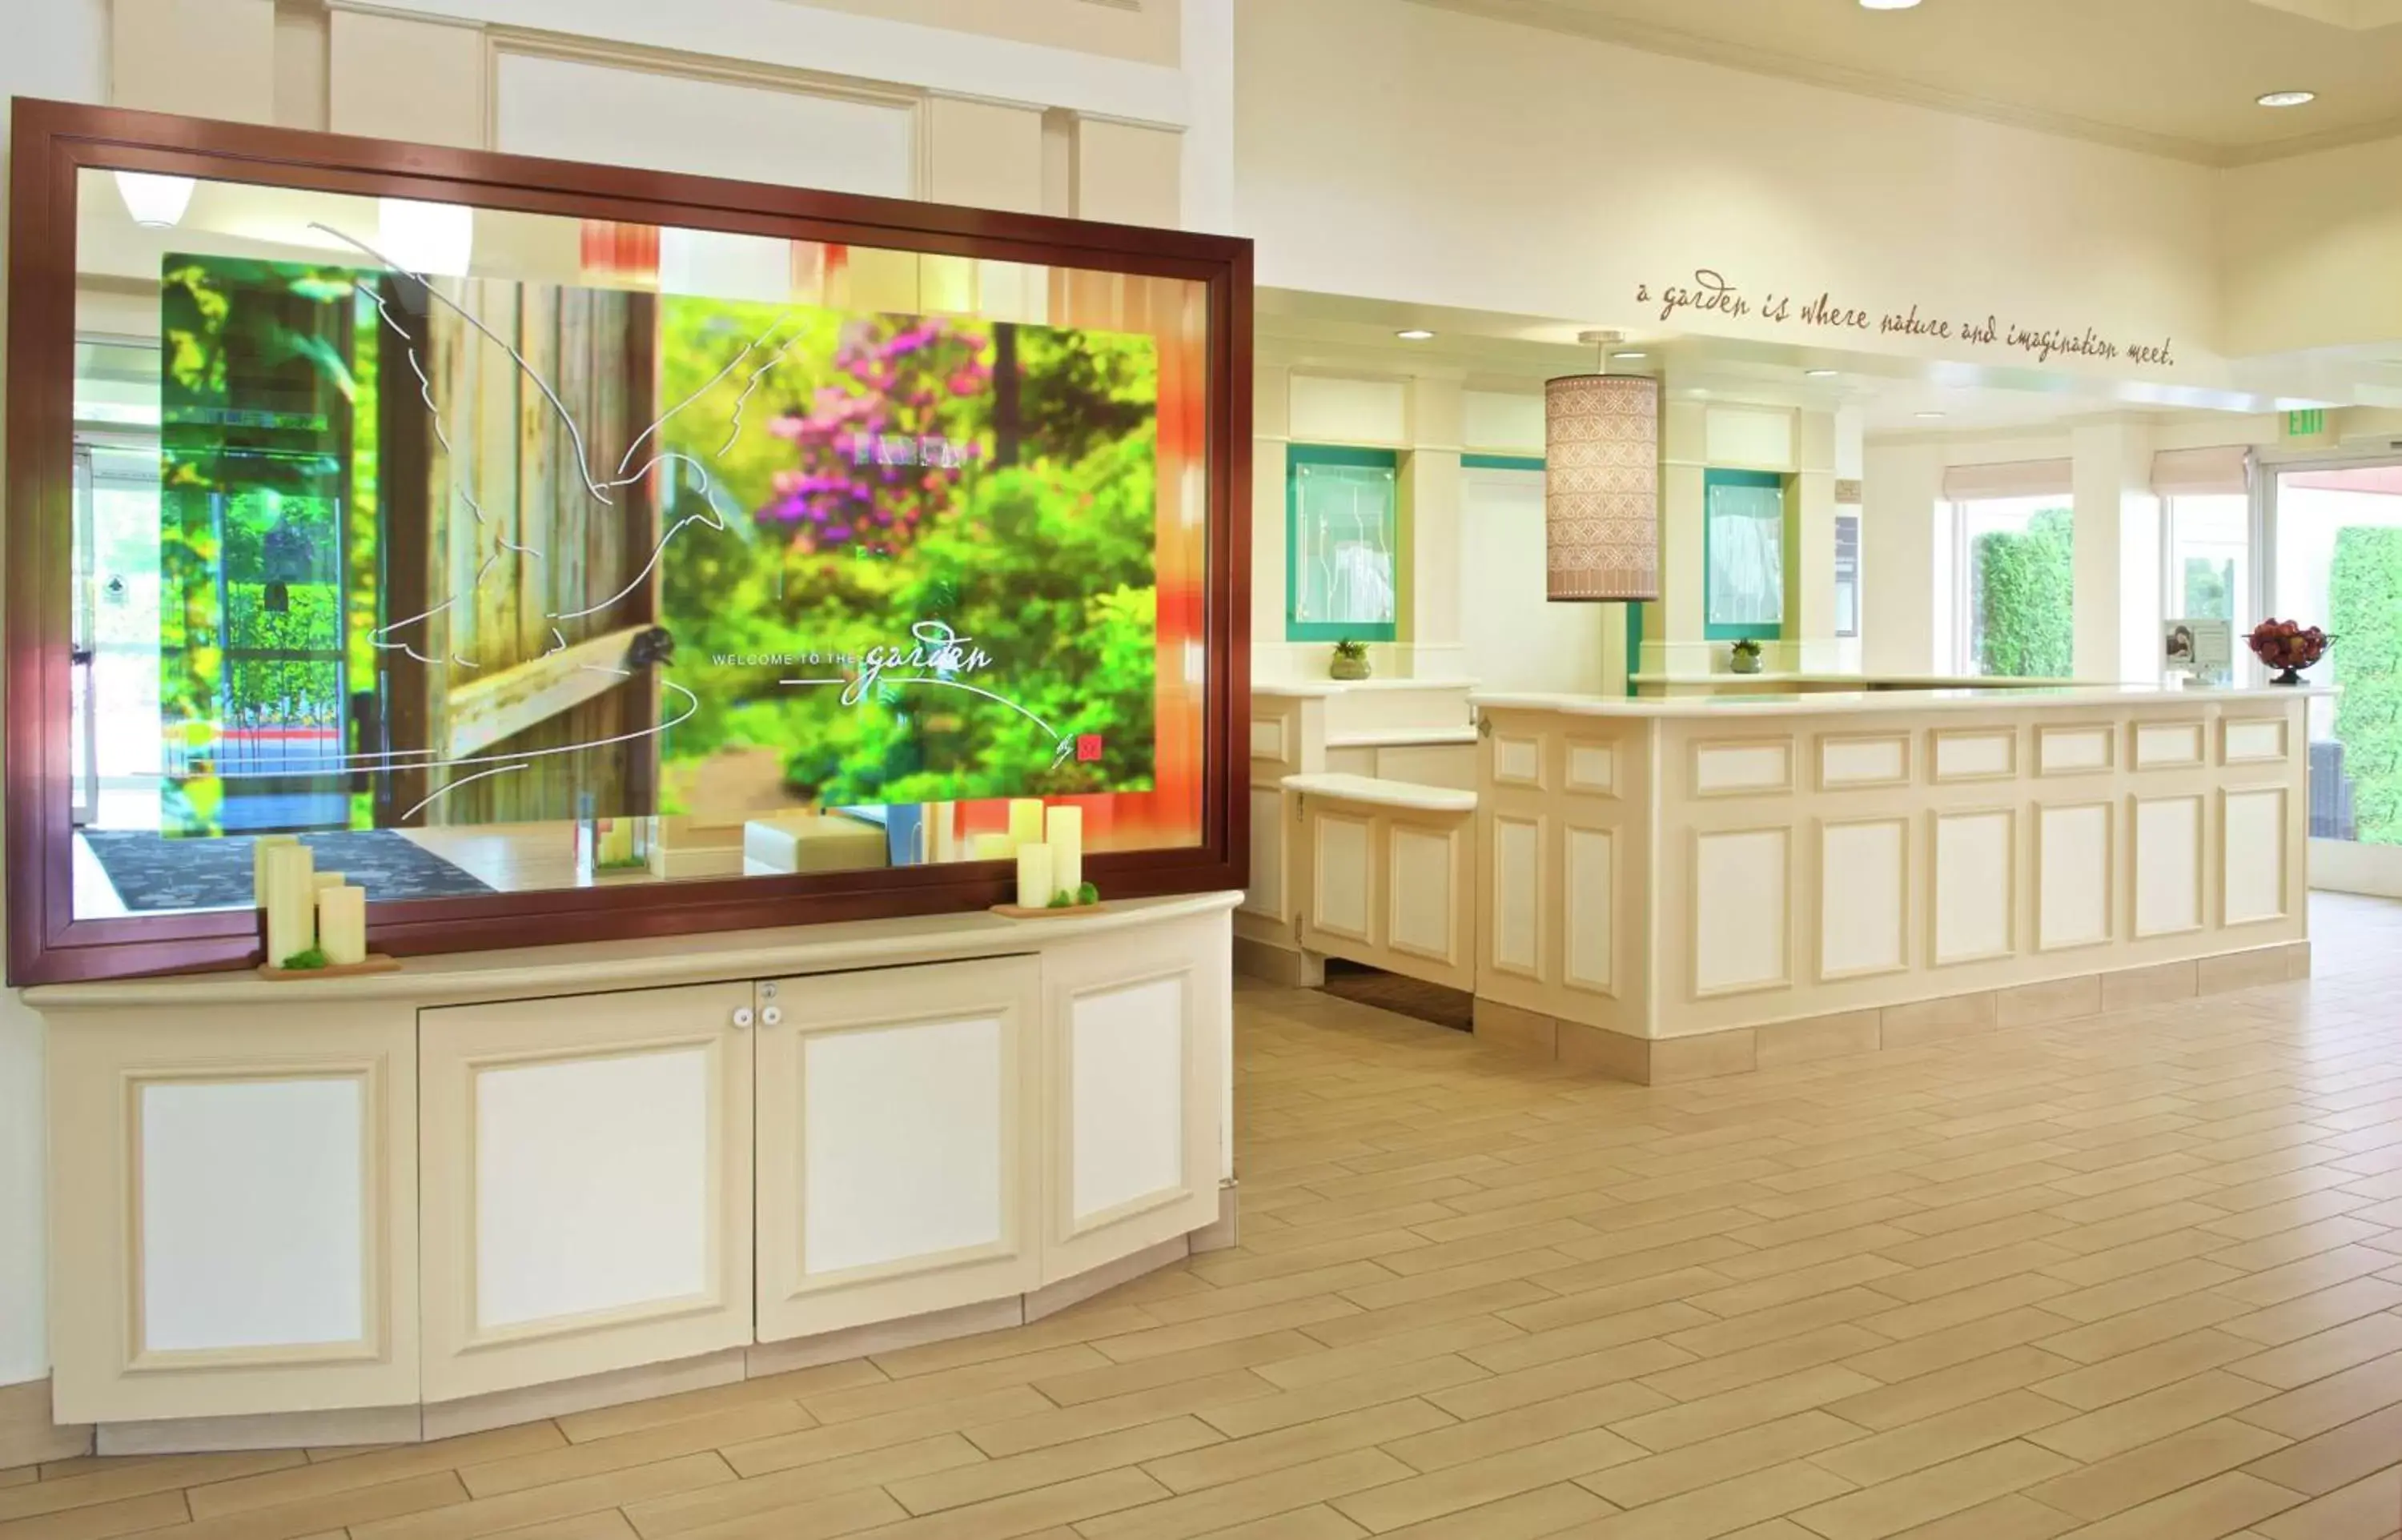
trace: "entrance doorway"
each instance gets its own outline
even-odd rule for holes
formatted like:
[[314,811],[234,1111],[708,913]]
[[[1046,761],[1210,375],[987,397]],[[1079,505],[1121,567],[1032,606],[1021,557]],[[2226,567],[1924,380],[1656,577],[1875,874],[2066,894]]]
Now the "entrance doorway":
[[2262,479],[2264,545],[2263,613],[2322,626],[2335,639],[2326,660],[2312,672],[2314,682],[2340,686],[2340,695],[2311,700],[2309,712],[2311,871],[2312,887],[2402,898],[2402,461],[2389,459],[2283,465]]

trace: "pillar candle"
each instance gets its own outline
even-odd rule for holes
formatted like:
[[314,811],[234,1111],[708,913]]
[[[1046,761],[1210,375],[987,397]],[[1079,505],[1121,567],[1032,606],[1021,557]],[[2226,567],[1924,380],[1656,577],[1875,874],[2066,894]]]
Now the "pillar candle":
[[331,966],[348,966],[365,961],[366,954],[366,939],[365,891],[361,887],[335,886],[318,889],[315,895],[317,903],[318,944]]
[[268,853],[278,846],[297,844],[297,837],[289,834],[268,834],[257,836],[254,841],[254,907],[262,909],[266,908],[266,864]]
[[271,848],[266,862],[266,951],[268,965],[281,968],[293,956],[309,951],[315,945],[315,891],[312,854],[307,846],[295,843]]
[[344,873],[333,872],[314,872],[312,875],[313,884],[318,889],[345,886],[346,879]]
[[957,830],[956,804],[947,801],[926,804],[927,821],[932,832],[928,859],[937,863],[952,862],[962,859]]
[[971,845],[971,859],[977,860],[1007,859],[1014,854],[1015,846],[1008,833],[988,832],[975,834]]
[[1082,808],[1070,805],[1049,807],[1046,813],[1046,842],[1052,849],[1053,879],[1059,888],[1073,896],[1077,894],[1084,881],[1082,873],[1083,836]]
[[1041,842],[1045,838],[1043,804],[1039,799],[1014,799],[1009,802],[1008,813],[1009,820],[1008,832],[1014,847]]
[[618,818],[609,821],[606,832],[600,839],[597,859],[602,865],[621,865],[630,860],[633,853],[633,821],[627,818]]
[[1020,845],[1015,852],[1017,863],[1017,905],[1024,908],[1046,908],[1055,893],[1053,851],[1046,844],[1033,843]]

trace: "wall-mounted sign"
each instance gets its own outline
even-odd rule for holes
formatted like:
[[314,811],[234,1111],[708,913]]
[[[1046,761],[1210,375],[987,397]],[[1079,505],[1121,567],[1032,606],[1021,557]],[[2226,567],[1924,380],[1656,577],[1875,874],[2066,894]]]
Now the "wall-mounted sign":
[[2306,438],[2319,436],[2327,429],[2325,408],[2308,408],[2289,411],[2285,416],[2285,433],[2287,438]]
[[1689,281],[1662,284],[1638,282],[1634,296],[1637,303],[1656,307],[1657,320],[1670,322],[1686,313],[1753,320],[1772,325],[1883,337],[1900,337],[2009,349],[2033,356],[2039,363],[2079,357],[2174,368],[2174,341],[2108,337],[2090,325],[2080,328],[2029,324],[1989,312],[1982,316],[1945,316],[1913,304],[1906,310],[1876,310],[1849,303],[1826,291],[1811,296],[1770,291],[1748,293],[1715,268],[1696,268]]

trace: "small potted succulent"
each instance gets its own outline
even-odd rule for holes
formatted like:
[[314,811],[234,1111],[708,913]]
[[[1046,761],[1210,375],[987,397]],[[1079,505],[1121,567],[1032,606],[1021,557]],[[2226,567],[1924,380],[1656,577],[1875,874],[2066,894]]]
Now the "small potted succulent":
[[2265,666],[2280,671],[2269,681],[2274,685],[2294,686],[2302,682],[2299,671],[2320,661],[2334,639],[2316,626],[2302,627],[2297,621],[2266,619],[2248,635],[2248,646]]
[[1330,667],[1330,678],[1343,681],[1361,681],[1371,677],[1371,673],[1366,642],[1347,638],[1334,643]]
[[1746,638],[1735,640],[1731,648],[1731,669],[1733,673],[1750,675],[1761,672],[1761,648],[1756,639]]

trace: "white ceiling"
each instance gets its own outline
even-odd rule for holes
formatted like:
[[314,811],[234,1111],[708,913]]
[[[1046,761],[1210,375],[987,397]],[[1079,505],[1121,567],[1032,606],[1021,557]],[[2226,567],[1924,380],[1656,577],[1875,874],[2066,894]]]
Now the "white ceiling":
[[[2402,0],[1925,0],[1912,10],[1870,11],[1852,0],[1416,0],[1427,4],[2099,141],[2210,164],[2238,164],[2402,132]],[[2274,111],[2255,104],[2265,91],[2315,89],[2318,102]]]

